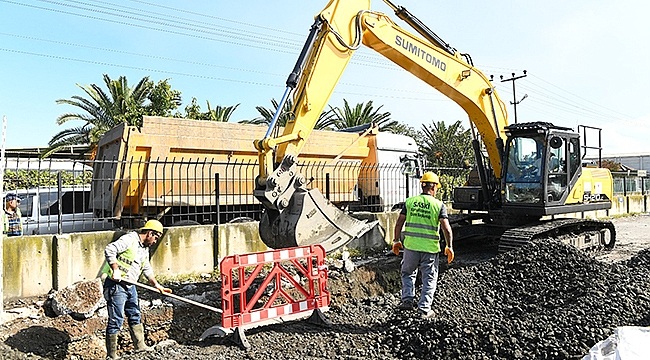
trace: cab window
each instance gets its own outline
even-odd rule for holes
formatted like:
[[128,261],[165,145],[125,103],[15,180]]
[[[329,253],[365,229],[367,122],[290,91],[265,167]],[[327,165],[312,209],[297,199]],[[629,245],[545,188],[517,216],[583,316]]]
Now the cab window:
[[543,138],[522,137],[512,139],[509,145],[506,173],[505,201],[513,203],[538,203],[542,201],[542,183],[541,178],[543,163]]

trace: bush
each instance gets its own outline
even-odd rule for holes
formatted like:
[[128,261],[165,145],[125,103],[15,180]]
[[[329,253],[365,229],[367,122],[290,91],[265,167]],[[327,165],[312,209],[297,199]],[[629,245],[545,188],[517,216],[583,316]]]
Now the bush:
[[[4,184],[5,190],[28,189],[28,188],[57,186],[58,182],[57,178],[59,173],[45,170],[6,170],[4,174]],[[92,177],[92,171],[85,171],[80,175],[69,172],[61,171],[62,183],[63,186],[90,184]]]

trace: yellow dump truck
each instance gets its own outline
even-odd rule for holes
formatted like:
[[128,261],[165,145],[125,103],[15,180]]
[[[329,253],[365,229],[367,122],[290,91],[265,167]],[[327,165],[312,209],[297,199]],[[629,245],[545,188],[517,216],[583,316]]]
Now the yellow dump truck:
[[[244,217],[258,219],[261,206],[253,195],[259,155],[252,142],[262,137],[268,127],[246,124],[145,116],[141,128],[121,124],[107,132],[99,142],[93,173],[91,206],[98,216],[112,218],[119,226],[136,227],[143,219],[158,218],[167,226],[194,223],[214,223],[230,221]],[[404,200],[407,194],[418,190],[417,178],[409,176],[407,169],[417,156],[417,146],[412,138],[368,128],[350,132],[317,130],[310,136],[298,160],[310,188],[318,187],[333,204],[352,209],[364,205],[366,210],[379,211],[390,208]]]

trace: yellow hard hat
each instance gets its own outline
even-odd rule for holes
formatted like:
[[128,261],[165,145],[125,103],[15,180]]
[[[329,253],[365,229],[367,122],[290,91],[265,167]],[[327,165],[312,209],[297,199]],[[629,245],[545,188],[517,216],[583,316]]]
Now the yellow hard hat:
[[148,220],[145,224],[140,230],[152,230],[157,232],[161,234],[163,233],[163,226],[158,220],[152,219],[153,220]]
[[440,183],[438,175],[433,172],[425,172],[421,178],[420,181],[422,183],[434,183],[438,184]]

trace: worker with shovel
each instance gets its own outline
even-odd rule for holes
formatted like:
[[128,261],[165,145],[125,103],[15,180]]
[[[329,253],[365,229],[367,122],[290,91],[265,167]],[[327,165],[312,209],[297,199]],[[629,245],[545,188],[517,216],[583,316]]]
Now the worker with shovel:
[[105,249],[106,266],[102,270],[103,275],[106,276],[104,283],[104,296],[107,302],[108,318],[106,337],[107,357],[111,359],[117,359],[117,336],[124,321],[124,315],[127,316],[132,340],[137,351],[149,350],[144,339],[144,330],[141,320],[141,314],[136,287],[133,283],[137,282],[141,274],[145,275],[151,285],[164,294],[172,291],[160,285],[155,278],[149,259],[149,247],[155,244],[163,234],[163,226],[158,220],[149,220],[139,230],[126,233],[115,241],[108,244]]

